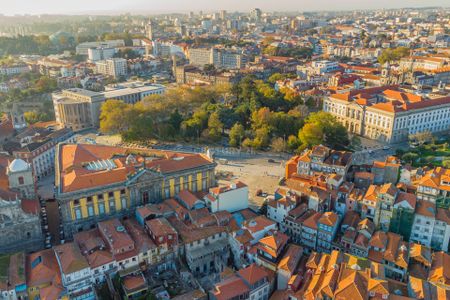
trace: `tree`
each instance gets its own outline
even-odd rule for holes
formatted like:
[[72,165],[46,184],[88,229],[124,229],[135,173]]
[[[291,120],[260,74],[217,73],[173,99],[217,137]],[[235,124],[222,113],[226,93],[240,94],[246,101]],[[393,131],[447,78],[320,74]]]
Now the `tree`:
[[241,146],[242,141],[245,136],[245,131],[243,126],[239,123],[235,123],[231,129],[230,128],[229,137],[229,141],[230,145],[234,147]]
[[215,73],[216,71],[216,69],[214,65],[212,64],[208,64],[204,65],[203,71],[207,74],[211,75]]
[[208,135],[210,139],[214,141],[218,141],[220,140],[223,128],[223,124],[220,120],[219,115],[216,111],[209,116],[208,123]]
[[119,100],[108,100],[103,103],[101,107],[100,120],[100,131],[104,133],[119,133],[127,131],[129,127],[129,121],[130,111],[132,106],[123,102]]
[[297,136],[293,135],[291,135],[288,137],[287,144],[287,148],[291,151],[295,151],[301,145],[301,141],[300,140]]
[[181,114],[179,113],[178,109],[174,109],[176,110],[170,114],[170,117],[168,123],[172,126],[174,130],[178,131],[180,128],[181,124],[183,120],[183,118]]
[[406,47],[397,47],[399,48],[389,49],[385,49],[378,58],[379,63],[383,64],[387,62],[391,62],[396,61],[400,59],[409,55],[410,51],[410,49]]
[[352,135],[351,141],[351,145],[352,149],[357,150],[361,149],[361,140],[358,136],[354,135],[353,137]]
[[57,83],[55,79],[45,76],[43,76],[39,78],[34,85],[35,90],[36,88],[37,93],[46,93],[53,92],[57,87]]
[[40,117],[38,113],[34,111],[29,111],[24,113],[24,117],[26,121],[28,124],[32,124],[36,123],[40,121]]
[[413,142],[417,142],[420,145],[431,142],[433,139],[433,134],[429,131],[422,131],[424,132],[419,132],[414,134],[410,134],[408,137],[409,141]]
[[449,168],[450,168],[450,159],[446,159],[448,160],[443,160],[442,165],[444,166],[442,167]]
[[323,143],[324,139],[324,133],[322,129],[318,124],[312,123],[308,123],[303,126],[299,133],[299,138],[301,142],[309,147]]
[[268,127],[267,126],[263,126],[265,127],[260,128],[255,131],[255,137],[253,140],[252,144],[253,148],[257,149],[261,149],[266,147],[269,145],[270,139],[270,131]]
[[319,144],[325,144],[334,149],[342,149],[349,145],[350,142],[346,128],[337,121],[335,117],[328,113],[321,110],[320,112],[312,113],[305,119],[305,124],[299,133],[299,137],[303,144],[307,145],[309,147]]
[[277,138],[272,139],[271,146],[272,151],[277,152],[284,152],[286,148],[285,142],[283,138],[279,137]]
[[416,153],[410,152],[406,153],[402,156],[402,158],[403,160],[411,164],[413,164],[419,157],[420,156]]

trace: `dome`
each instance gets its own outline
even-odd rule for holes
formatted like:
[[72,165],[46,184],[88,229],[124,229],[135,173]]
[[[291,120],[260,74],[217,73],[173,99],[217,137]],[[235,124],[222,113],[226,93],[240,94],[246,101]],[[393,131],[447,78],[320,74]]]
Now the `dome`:
[[20,172],[29,170],[29,164],[23,160],[21,159],[14,159],[10,164],[8,167],[10,173],[11,172]]

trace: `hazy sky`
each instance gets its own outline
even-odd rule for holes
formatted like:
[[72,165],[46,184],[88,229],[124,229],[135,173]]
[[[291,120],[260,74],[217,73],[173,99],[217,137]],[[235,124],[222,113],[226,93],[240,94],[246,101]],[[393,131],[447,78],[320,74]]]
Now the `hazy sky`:
[[40,14],[44,13],[55,14],[55,13],[76,14],[87,12],[97,12],[101,13],[112,12],[156,13],[165,12],[177,12],[196,11],[200,10],[207,11],[225,9],[229,11],[247,11],[254,7],[258,7],[267,11],[299,11],[322,10],[339,10],[385,8],[410,7],[417,6],[450,6],[449,0],[411,0],[407,1],[397,0],[0,0],[0,14],[12,15],[13,14]]

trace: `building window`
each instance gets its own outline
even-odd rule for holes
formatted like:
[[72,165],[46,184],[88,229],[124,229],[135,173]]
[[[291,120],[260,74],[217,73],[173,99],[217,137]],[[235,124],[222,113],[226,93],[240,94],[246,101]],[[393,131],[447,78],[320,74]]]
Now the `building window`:
[[88,208],[88,216],[90,217],[94,216],[94,209],[92,205],[89,205]]
[[77,220],[82,219],[81,209],[78,207],[74,209],[75,213],[75,217]]
[[21,175],[19,178],[18,176],[18,181],[19,185],[23,185],[24,183],[24,179]]
[[104,214],[105,212],[105,204],[102,202],[100,202],[99,205],[99,212],[100,214]]

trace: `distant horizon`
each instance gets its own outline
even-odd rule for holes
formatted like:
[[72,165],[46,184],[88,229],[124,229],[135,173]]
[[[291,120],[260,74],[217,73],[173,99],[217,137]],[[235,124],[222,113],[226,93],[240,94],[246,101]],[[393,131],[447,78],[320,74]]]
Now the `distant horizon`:
[[226,10],[231,13],[236,12],[243,13],[248,12],[255,7],[259,8],[264,12],[321,12],[365,10],[397,9],[414,8],[423,8],[436,7],[448,8],[450,5],[448,1],[442,0],[420,1],[416,0],[407,2],[398,0],[361,1],[353,0],[342,0],[338,2],[331,0],[304,1],[286,0],[268,1],[270,0],[216,0],[212,3],[207,0],[192,0],[187,7],[184,0],[168,0],[164,1],[146,0],[133,0],[129,1],[117,0],[96,0],[92,1],[84,0],[62,4],[59,0],[43,0],[39,1],[29,0],[16,0],[7,4],[3,4],[1,14],[5,16],[48,15],[118,15],[127,13],[137,15],[166,14],[187,13],[190,11],[197,13],[201,10],[206,13],[215,12],[221,10]]

